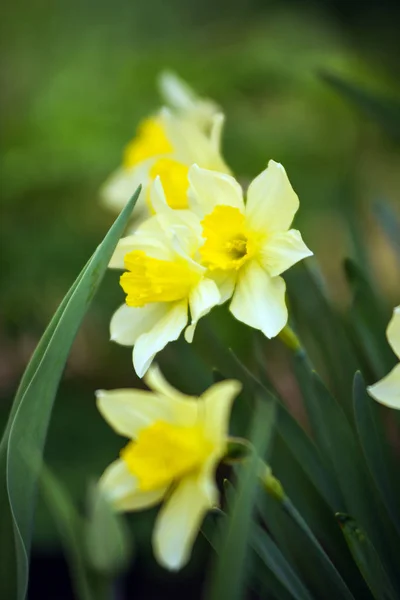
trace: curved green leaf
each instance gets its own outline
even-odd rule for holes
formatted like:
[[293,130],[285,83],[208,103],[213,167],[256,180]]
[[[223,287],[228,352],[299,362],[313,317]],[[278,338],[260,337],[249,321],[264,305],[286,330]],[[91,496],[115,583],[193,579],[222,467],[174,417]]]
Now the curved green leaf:
[[224,597],[234,600],[243,599],[243,592],[246,582],[246,566],[250,533],[252,529],[252,517],[258,484],[259,467],[260,457],[264,456],[269,443],[273,428],[275,404],[259,401],[254,416],[250,440],[254,447],[252,456],[240,471],[237,488],[233,497],[229,504],[229,516],[224,520],[221,539],[218,544],[218,558],[211,578],[208,597],[212,600],[219,600]]
[[360,529],[355,521],[346,514],[338,513],[337,518],[349,548],[361,572],[373,595],[376,600],[395,600],[399,597],[393,588],[389,578],[381,562],[379,554],[364,531]]
[[400,535],[400,516],[399,512],[400,500],[397,496],[394,485],[398,477],[398,471],[394,466],[384,436],[384,431],[380,419],[379,406],[367,393],[361,373],[356,373],[354,384],[354,407],[357,430],[360,441],[369,470],[380,494],[382,500],[395,527]]
[[[0,597],[24,599],[27,588],[32,524],[37,478],[37,470],[28,462],[27,457],[41,457],[56,391],[72,344],[81,322],[99,286],[115,247],[124,230],[140,192],[140,187],[123,210],[94,254],[73,285],[50,323],[29,364],[17,394],[1,444],[0,463],[3,475],[0,491],[1,515],[2,559],[0,585]],[[2,553],[8,545],[8,554]]]

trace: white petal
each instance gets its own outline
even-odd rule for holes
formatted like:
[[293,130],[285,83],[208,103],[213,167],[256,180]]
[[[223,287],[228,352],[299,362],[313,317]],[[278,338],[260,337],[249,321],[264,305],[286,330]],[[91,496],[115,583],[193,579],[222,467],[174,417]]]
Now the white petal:
[[157,518],[153,534],[153,548],[157,560],[161,565],[170,570],[179,570],[189,561],[194,543],[207,510],[217,503],[218,493],[212,477],[214,472],[207,473],[206,482],[204,473],[188,476],[181,480],[161,509]]
[[103,185],[100,191],[100,194],[104,204],[109,208],[119,213],[131,197],[139,185],[142,185],[142,190],[138,199],[133,214],[134,218],[142,218],[149,215],[149,211],[146,202],[146,187],[149,182],[149,171],[152,161],[145,161],[139,165],[129,169],[122,167],[118,168],[108,179]]
[[170,401],[166,398],[162,396],[146,390],[124,389],[118,389],[109,391],[102,390],[96,391],[97,402],[97,406],[103,417],[117,433],[131,439],[136,438],[140,430],[150,425],[159,420],[175,423],[176,419],[177,405],[175,399]]
[[201,395],[199,402],[204,402],[204,418],[205,432],[208,438],[214,441],[218,448],[224,448],[229,431],[230,414],[233,401],[240,392],[242,388],[242,384],[238,381],[234,380],[224,380],[213,385]]
[[166,380],[158,366],[159,365],[152,365],[149,369],[144,377],[144,380],[147,386],[152,390],[174,401],[178,399],[185,402],[189,400],[193,400],[194,397],[182,393],[175,388]]
[[222,304],[232,296],[235,287],[237,276],[237,272],[218,270],[213,270],[207,275],[214,280],[219,290],[220,296],[220,304]]
[[392,318],[388,326],[387,331],[387,338],[395,354],[400,358],[400,305],[394,309]]
[[210,279],[205,278],[200,281],[198,285],[194,287],[189,296],[189,303],[191,315],[191,325],[185,330],[185,338],[187,342],[191,343],[198,320],[208,313],[212,308],[220,303],[220,294],[216,283]]
[[227,205],[239,208],[243,213],[244,209],[243,193],[240,185],[233,177],[227,174],[202,168],[195,164],[189,169],[189,200],[192,210],[202,216],[206,215],[212,212],[216,205]]
[[133,346],[139,337],[151,331],[155,326],[159,322],[166,316],[169,308],[168,304],[164,303],[150,303],[142,307],[131,307],[124,304],[118,308],[112,317],[110,324],[110,334],[111,340],[126,346]]
[[103,474],[99,482],[100,488],[116,510],[123,511],[131,511],[144,509],[158,504],[162,499],[166,493],[168,488],[164,487],[154,491],[144,492],[138,490],[136,478],[130,473],[124,461],[119,458],[109,466]]
[[400,409],[400,365],[398,363],[390,373],[374,385],[368,387],[368,392],[375,400],[388,407],[396,409]]
[[150,365],[155,355],[163,349],[169,342],[177,340],[187,323],[188,315],[188,304],[186,299],[178,302],[163,303],[164,311],[163,315],[153,326],[150,330],[139,337],[136,342],[133,351],[133,363],[135,370],[139,377],[143,377]]
[[163,123],[169,139],[174,149],[174,158],[179,161],[189,166],[195,163],[209,169],[213,169],[224,172],[227,168],[219,152],[214,146],[210,138],[194,121],[177,116],[167,109],[162,109],[162,115]]
[[160,91],[167,104],[168,104],[175,108],[182,110],[189,110],[197,100],[197,96],[187,83],[174,73],[169,71],[163,71],[160,75],[158,83],[159,83]]
[[267,168],[257,177],[252,182],[249,187],[247,195],[246,214],[251,225],[254,229],[271,232],[278,231],[286,231],[290,226],[299,207],[299,200],[290,183],[285,170],[282,165],[271,160]]
[[270,277],[262,267],[255,261],[251,261],[241,269],[232,301],[230,305],[230,310],[237,319],[250,326],[260,330],[269,338],[275,337],[287,323],[288,315],[285,300],[285,281],[280,277]]
[[217,151],[219,151],[221,147],[222,132],[225,121],[225,115],[221,113],[213,115],[212,121],[210,135],[211,142]]
[[260,260],[262,265],[269,274],[273,277],[280,275],[292,266],[301,260],[313,254],[305,244],[299,231],[292,229],[288,231],[274,233],[269,237],[261,250],[261,255]]
[[158,175],[151,186],[151,199],[152,205],[157,215],[158,223],[163,232],[163,236],[168,242],[178,253],[187,257],[193,256],[195,253],[204,242],[200,220],[195,214],[188,210],[174,210],[167,204],[160,177]]
[[138,226],[132,234],[120,239],[117,245],[109,264],[109,268],[125,269],[124,261],[125,255],[135,250],[141,250],[151,257],[163,260],[173,260],[174,254],[171,248],[168,237],[160,221],[156,216],[148,218]]

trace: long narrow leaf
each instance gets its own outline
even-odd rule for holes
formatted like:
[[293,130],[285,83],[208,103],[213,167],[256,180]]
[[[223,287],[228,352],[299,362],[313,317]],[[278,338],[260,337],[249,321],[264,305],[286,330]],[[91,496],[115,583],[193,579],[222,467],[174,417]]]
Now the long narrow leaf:
[[254,447],[254,451],[245,466],[241,471],[236,492],[230,506],[230,515],[226,520],[223,527],[216,566],[211,578],[209,600],[219,600],[224,597],[234,600],[243,599],[243,591],[246,581],[245,570],[249,539],[252,523],[252,517],[257,489],[260,456],[264,456],[270,440],[274,418],[274,403],[259,402],[254,417],[250,440]]
[[291,595],[296,600],[314,600],[311,594],[282,553],[278,547],[267,532],[262,530],[261,526],[254,526],[251,537],[251,546],[263,562],[273,573],[281,584]]
[[[45,333],[43,341],[38,345],[19,390],[1,446],[0,462],[4,478],[0,490],[3,549],[6,542],[9,546],[9,551],[2,563],[2,571],[7,574],[2,577],[0,583],[0,592],[5,591],[4,597],[25,598],[27,586],[33,510],[34,510],[37,473],[27,461],[27,457],[34,456],[41,457],[55,395],[71,346],[81,322],[102,279],[117,242],[124,230],[140,190],[137,190],[118,218],[69,292]],[[15,563],[17,567],[17,584],[15,580]],[[14,540],[10,538],[13,530]]]
[[389,578],[381,562],[379,554],[364,531],[358,527],[357,523],[347,515],[342,514],[338,514],[337,518],[354,559],[358,566],[373,595],[376,600],[394,600],[398,599],[398,595],[393,588]]
[[354,384],[354,407],[357,430],[360,441],[368,467],[378,489],[382,500],[395,527],[400,535],[400,517],[399,512],[400,500],[397,496],[394,485],[398,476],[398,469],[392,464],[392,459],[384,439],[384,431],[380,420],[379,407],[371,397],[367,394],[364,381],[360,373],[356,373]]

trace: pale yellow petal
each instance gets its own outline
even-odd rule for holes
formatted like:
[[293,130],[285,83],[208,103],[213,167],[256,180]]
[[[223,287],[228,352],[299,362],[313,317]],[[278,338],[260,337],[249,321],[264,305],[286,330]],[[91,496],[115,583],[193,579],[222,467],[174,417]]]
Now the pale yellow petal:
[[377,401],[390,408],[396,409],[400,409],[400,365],[398,363],[390,373],[374,385],[368,387],[368,393]]
[[175,399],[169,401],[168,397],[164,397],[149,391],[134,389],[118,389],[109,391],[102,390],[96,391],[97,402],[97,406],[103,417],[117,433],[131,439],[135,439],[141,429],[150,425],[159,420],[175,423],[176,419],[177,405]]
[[179,110],[185,111],[190,110],[197,101],[198,97],[192,88],[182,79],[174,73],[170,71],[163,71],[160,75],[158,80],[160,91],[167,104]]
[[237,275],[237,271],[226,271],[219,269],[217,269],[212,271],[208,274],[215,282],[219,290],[220,296],[220,304],[222,304],[230,298],[233,294],[236,283]]
[[170,72],[163,72],[159,79],[160,91],[166,103],[170,106],[178,111],[178,114],[183,116],[191,121],[206,132],[210,129],[213,117],[218,108],[213,101],[199,97],[192,89],[189,85],[174,73]]
[[133,351],[133,363],[135,370],[139,377],[143,377],[150,365],[156,354],[162,350],[169,342],[177,340],[187,323],[188,317],[188,303],[186,299],[176,302],[163,303],[164,311],[163,317],[159,319],[147,333],[143,333],[136,341]]
[[195,328],[200,318],[206,315],[212,308],[220,303],[220,294],[217,285],[212,279],[205,278],[200,281],[198,285],[192,289],[189,298],[189,302],[191,317],[191,324],[185,331],[185,339],[190,343],[192,342]]
[[194,543],[198,534],[201,524],[206,513],[218,501],[218,493],[214,482],[207,473],[207,481],[203,473],[199,475],[187,476],[178,483],[168,499],[161,508],[157,518],[153,534],[153,548],[157,561],[167,569],[175,571],[181,569],[189,561]]
[[210,139],[212,144],[218,152],[220,151],[221,145],[222,133],[225,121],[225,115],[221,113],[218,113],[213,116],[211,124]]
[[269,232],[286,231],[290,226],[299,207],[299,200],[290,183],[285,170],[282,165],[271,160],[267,168],[250,184],[247,195],[246,215],[252,227],[256,230],[260,230]]
[[163,109],[162,114],[163,123],[168,137],[174,149],[174,159],[189,166],[196,163],[206,168],[224,172],[227,168],[219,152],[214,146],[209,136],[193,121],[175,115],[167,109]]
[[112,317],[110,324],[110,339],[121,345],[129,346],[133,346],[139,337],[151,331],[168,313],[169,307],[167,303],[150,303],[143,307],[131,307],[124,304],[118,308]]
[[392,318],[388,326],[387,331],[387,338],[395,354],[400,358],[400,305],[394,309]]
[[280,277],[270,277],[264,269],[255,261],[251,261],[241,269],[231,304],[229,309],[237,319],[250,326],[260,330],[269,338],[275,337],[287,323],[288,315],[285,300],[285,281]]
[[274,233],[268,237],[260,253],[260,262],[267,272],[273,277],[280,275],[299,261],[313,254],[305,244],[299,231],[293,229],[288,231]]
[[150,214],[146,202],[146,187],[149,182],[149,170],[153,161],[145,161],[136,167],[128,169],[124,167],[118,168],[106,181],[100,190],[100,194],[103,202],[107,207],[116,212],[120,212],[136,190],[142,184],[142,190],[136,204],[133,217],[141,220]]
[[204,423],[206,436],[216,444],[217,448],[222,449],[225,447],[226,441],[229,431],[229,426],[232,403],[242,389],[242,385],[239,381],[233,380],[224,380],[213,385],[200,396],[200,402],[204,402]]
[[151,187],[151,199],[152,205],[157,215],[159,226],[162,230],[162,236],[175,251],[182,255],[189,257],[193,256],[204,242],[200,220],[195,214],[188,210],[179,210],[173,209],[167,204],[162,185],[161,179],[157,176]]
[[212,212],[216,205],[226,205],[238,208],[243,212],[244,210],[243,193],[240,185],[232,176],[203,168],[195,164],[189,169],[189,190],[190,206],[195,213],[204,216]]
[[152,390],[174,401],[178,399],[184,402],[195,399],[193,397],[182,393],[171,385],[164,377],[158,365],[153,365],[149,369],[143,379],[148,387]]
[[136,478],[130,474],[125,462],[119,458],[107,468],[100,479],[99,484],[100,488],[114,508],[119,511],[133,511],[145,509],[160,503],[167,491],[168,487],[164,487],[154,491],[147,492],[139,491]]

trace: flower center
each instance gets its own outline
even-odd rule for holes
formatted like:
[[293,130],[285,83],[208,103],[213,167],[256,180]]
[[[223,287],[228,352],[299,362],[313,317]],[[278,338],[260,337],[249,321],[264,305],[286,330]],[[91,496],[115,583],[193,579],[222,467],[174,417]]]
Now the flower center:
[[150,169],[150,177],[153,181],[157,176],[160,176],[164,192],[169,206],[174,209],[184,209],[188,208],[187,189],[188,191],[188,166],[171,158],[159,158]]
[[206,216],[202,221],[203,229],[202,235],[206,240],[200,250],[202,260],[207,267],[211,270],[217,269],[228,270],[237,270],[254,255],[256,248],[256,237],[253,232],[249,231],[246,226],[246,219],[244,214],[237,208],[231,206],[219,205],[214,208],[213,212]]
[[173,152],[173,148],[167,137],[164,127],[158,118],[154,117],[146,119],[139,125],[137,134],[127,145],[124,152],[123,164],[125,168],[130,168],[135,166],[139,163],[143,161],[156,156]]
[[200,280],[201,274],[193,269],[185,260],[178,258],[173,261],[165,261],[147,256],[145,252],[140,250],[136,250],[125,255],[125,266],[127,270],[120,278],[120,284],[126,294],[126,305],[136,307],[140,307],[152,302],[168,302],[180,300],[187,297],[192,289]]
[[199,468],[212,451],[211,443],[205,438],[202,429],[197,426],[186,427],[173,425],[162,421],[156,421],[151,425],[141,430],[136,441],[131,441],[121,452],[121,457],[125,462],[129,470],[138,480],[140,490],[145,491],[155,490],[166,485]]

